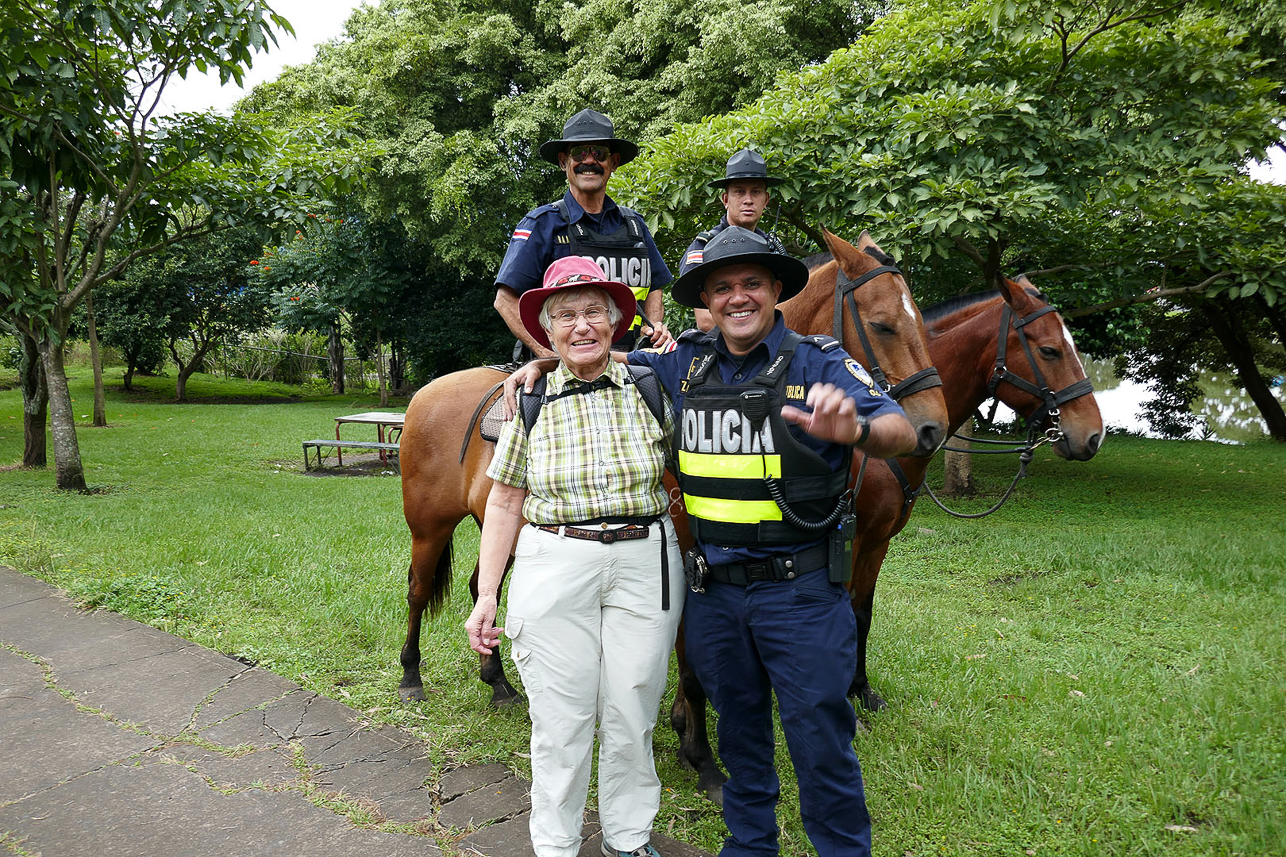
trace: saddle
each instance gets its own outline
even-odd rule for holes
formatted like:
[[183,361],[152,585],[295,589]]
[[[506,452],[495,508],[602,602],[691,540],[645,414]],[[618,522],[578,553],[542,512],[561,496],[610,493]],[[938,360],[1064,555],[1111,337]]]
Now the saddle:
[[[480,399],[471,416],[460,451],[459,461],[463,463],[470,439],[474,436],[475,426],[485,441],[494,443],[498,438],[500,430],[504,424],[503,413],[503,397],[499,394],[503,385],[503,379],[488,389]],[[518,363],[494,364],[485,367],[503,372],[508,376],[518,368]]]

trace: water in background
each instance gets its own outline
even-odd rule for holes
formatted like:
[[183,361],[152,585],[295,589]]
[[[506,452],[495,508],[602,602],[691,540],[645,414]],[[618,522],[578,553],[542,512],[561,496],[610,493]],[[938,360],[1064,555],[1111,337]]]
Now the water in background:
[[[1199,381],[1205,396],[1193,404],[1192,409],[1201,419],[1189,437],[1195,439],[1210,439],[1228,443],[1242,443],[1266,436],[1266,427],[1251,397],[1228,376],[1211,374]],[[1085,370],[1094,387],[1094,394],[1107,429],[1122,429],[1141,436],[1160,438],[1140,414],[1141,405],[1152,397],[1150,386],[1127,379],[1118,378],[1110,360],[1100,360],[1082,355]],[[996,420],[1001,423],[1015,419],[1013,412],[1002,404],[998,408]],[[1286,385],[1278,384],[1273,391],[1278,400],[1286,403]],[[991,406],[990,400],[981,409],[985,415]]]
[[[1211,374],[1199,380],[1205,396],[1192,404],[1192,411],[1199,416],[1198,427],[1188,436],[1199,439],[1207,437],[1224,442],[1240,443],[1265,437],[1265,425],[1251,397],[1229,376]],[[1083,362],[1088,376],[1094,384],[1096,398],[1106,427],[1124,429],[1147,437],[1159,437],[1139,414],[1140,406],[1152,396],[1149,386],[1115,376],[1112,361],[1084,357]],[[1279,384],[1273,391],[1278,400],[1286,403],[1286,389]]]

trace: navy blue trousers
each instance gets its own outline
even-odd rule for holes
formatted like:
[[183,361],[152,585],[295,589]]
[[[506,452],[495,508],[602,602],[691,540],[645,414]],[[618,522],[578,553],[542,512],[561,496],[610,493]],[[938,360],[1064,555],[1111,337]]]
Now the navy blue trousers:
[[870,827],[859,761],[853,747],[857,717],[846,695],[856,662],[856,623],[845,588],[829,582],[824,568],[788,581],[754,583],[746,587],[712,582],[704,594],[689,593],[685,604],[684,623],[687,657],[718,714],[718,753],[730,777],[723,790],[725,819],[729,832],[720,857],[767,857],[778,854],[777,804],[780,784],[774,765],[772,696],[775,691],[781,720],[799,785],[801,815],[806,833],[820,857],[867,857],[870,852]]

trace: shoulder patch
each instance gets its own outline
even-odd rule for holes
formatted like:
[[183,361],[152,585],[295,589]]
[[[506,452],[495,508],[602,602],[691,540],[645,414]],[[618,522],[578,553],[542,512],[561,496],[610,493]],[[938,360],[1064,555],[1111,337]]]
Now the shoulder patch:
[[875,383],[868,371],[855,360],[851,358],[847,358],[844,362],[845,368],[861,383],[868,388],[869,392],[874,396],[881,396],[882,392]]

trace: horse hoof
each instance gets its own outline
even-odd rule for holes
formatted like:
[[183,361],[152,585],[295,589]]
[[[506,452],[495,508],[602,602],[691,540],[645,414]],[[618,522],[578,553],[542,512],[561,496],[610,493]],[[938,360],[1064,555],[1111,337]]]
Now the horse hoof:
[[723,808],[722,784],[716,784],[707,787],[704,789],[707,799],[721,811]]
[[503,709],[511,707],[522,702],[523,698],[521,694],[511,687],[497,687],[493,689],[493,694],[491,700],[491,705],[498,709]]
[[398,694],[401,701],[405,703],[425,701],[426,697],[422,685],[413,687],[399,687]]
[[881,696],[868,686],[858,694],[859,701],[863,708],[871,712],[878,712],[886,709],[888,706],[886,702]]

